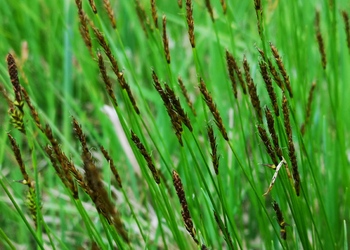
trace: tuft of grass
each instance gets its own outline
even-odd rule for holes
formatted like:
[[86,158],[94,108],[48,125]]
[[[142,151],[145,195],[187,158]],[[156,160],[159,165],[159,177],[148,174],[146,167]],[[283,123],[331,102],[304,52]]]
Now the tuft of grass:
[[277,1],[159,1],[155,0],[115,1],[92,1],[70,0],[38,2],[6,1],[0,10],[0,59],[0,121],[0,170],[0,208],[4,215],[0,219],[0,249],[74,249],[79,247],[99,249],[347,249],[350,236],[348,232],[350,199],[349,190],[349,111],[348,107],[350,60],[348,2],[344,0],[315,2]]

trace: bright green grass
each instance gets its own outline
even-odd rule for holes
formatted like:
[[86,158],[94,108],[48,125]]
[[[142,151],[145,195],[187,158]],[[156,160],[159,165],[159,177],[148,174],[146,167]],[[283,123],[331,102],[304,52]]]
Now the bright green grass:
[[[213,25],[203,1],[193,1],[196,49],[192,50],[188,39],[185,8],[179,9],[176,1],[156,1],[159,19],[159,30],[148,31],[148,38],[141,27],[133,1],[111,1],[117,20],[117,30],[112,29],[101,2],[97,1],[98,15],[93,14],[87,0],[82,4],[85,11],[97,27],[102,30],[134,94],[141,114],[135,114],[126,94],[122,92],[115,76],[110,72],[119,105],[115,113],[109,101],[98,69],[97,60],[91,57],[78,31],[79,20],[74,0],[61,1],[5,1],[0,7],[0,58],[0,81],[13,98],[5,60],[7,53],[13,52],[19,60],[25,55],[21,47],[25,41],[28,45],[28,59],[19,64],[20,82],[27,90],[44,124],[50,124],[63,150],[78,167],[82,166],[79,142],[74,137],[71,122],[72,115],[81,123],[103,178],[131,239],[130,245],[126,244],[96,211],[90,199],[81,191],[79,201],[74,200],[56,175],[43,149],[48,142],[45,137],[35,126],[26,107],[25,125],[27,130],[27,139],[10,125],[7,102],[1,97],[0,114],[1,125],[0,162],[1,173],[0,204],[0,249],[75,249],[80,246],[88,249],[94,241],[103,249],[111,249],[116,245],[123,249],[196,249],[195,244],[185,229],[181,216],[181,208],[172,182],[171,171],[175,169],[181,177],[198,239],[210,249],[228,249],[224,235],[213,217],[215,210],[230,234],[235,249],[347,249],[350,237],[347,229],[350,218],[349,171],[349,127],[350,62],[341,10],[349,10],[349,2],[344,0],[314,1],[263,1],[263,21],[265,42],[259,37],[253,1],[227,1],[228,11],[224,17],[219,1],[212,1],[216,20]],[[242,67],[243,54],[247,57],[262,105],[273,109],[257,64],[261,58],[256,47],[263,49],[273,61],[268,42],[273,43],[279,51],[291,81],[294,98],[289,100],[291,121],[301,180],[301,196],[297,197],[283,167],[269,196],[263,197],[274,172],[260,164],[271,163],[256,128],[258,123],[248,95],[244,95],[238,85],[239,99],[234,98],[226,67],[225,50],[229,49]],[[191,120],[194,130],[193,135],[184,125],[183,148],[178,142],[161,99],[153,87],[152,70],[156,72],[162,82],[166,82],[174,89]],[[36,180],[43,219],[37,232],[24,202],[26,187],[14,181],[23,179],[7,140],[7,132],[11,132],[21,147],[22,155],[31,178]],[[230,139],[228,144],[222,137],[199,91],[197,77],[203,78],[219,110]],[[130,139],[130,128],[138,135],[167,181],[157,186],[142,156]],[[219,176],[215,176],[210,157],[210,147],[206,130],[207,124],[213,124],[220,156]],[[320,10],[321,28],[327,54],[327,68],[323,71],[314,28],[315,10]],[[118,191],[107,163],[97,148],[101,144],[108,150],[115,162],[122,180],[123,189]],[[300,125],[304,122],[309,89],[314,81],[317,85],[314,95],[310,120],[303,137],[300,132]],[[272,200],[278,201],[287,224],[287,241],[281,239],[279,226],[271,204]],[[171,64],[167,65],[163,51],[161,20],[163,13],[167,18],[167,29],[170,42]],[[182,77],[194,104],[198,116],[193,115],[181,94],[176,80],[178,76]],[[283,153],[288,158],[287,142],[282,115],[275,122]],[[149,1],[143,0],[142,4],[153,27]],[[131,146],[132,151],[124,146],[121,133],[123,129]],[[101,49],[91,31],[94,53]],[[117,133],[113,120],[119,117],[122,124]],[[101,110],[105,105],[110,106],[111,117]],[[279,104],[281,108],[281,90],[275,85]]]

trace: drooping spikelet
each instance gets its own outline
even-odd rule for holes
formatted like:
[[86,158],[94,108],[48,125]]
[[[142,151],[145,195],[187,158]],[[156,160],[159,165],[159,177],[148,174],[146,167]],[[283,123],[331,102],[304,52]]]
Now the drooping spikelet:
[[208,11],[210,15],[212,22],[215,22],[213,11],[210,1],[211,0],[205,0],[205,4]]
[[169,43],[167,35],[166,26],[166,17],[167,16],[163,15],[163,19],[161,20],[163,20],[162,25],[163,23],[163,42],[165,57],[167,61],[168,64],[170,64],[171,60],[170,60]]
[[265,146],[266,150],[269,155],[271,159],[274,164],[277,164],[278,161],[276,157],[275,152],[271,144],[270,138],[269,138],[265,129],[262,125],[258,124],[257,126],[259,134],[259,135]]
[[289,77],[287,73],[281,58],[277,49],[272,43],[270,43],[270,47],[276,62],[282,76],[284,80],[285,85],[291,98],[293,97],[293,95],[290,83]]
[[153,161],[150,155],[147,151],[145,147],[136,134],[131,130],[131,139],[135,144],[139,151],[142,155],[146,161],[148,167],[152,173],[154,179],[157,184],[160,184],[160,177],[158,171],[154,165]]
[[103,59],[102,54],[99,52],[97,52],[98,61],[99,67],[99,69],[101,73],[103,81],[105,84],[106,89],[109,96],[115,108],[116,107],[118,106],[117,102],[112,86],[111,82],[107,74],[106,68]]
[[316,83],[313,83],[310,89],[308,99],[306,110],[305,121],[302,125],[301,128],[301,134],[304,135],[306,126],[309,122],[311,113],[311,106],[313,98],[313,94],[316,87]]
[[194,28],[193,11],[192,1],[190,0],[186,0],[186,17],[188,28],[189,39],[191,44],[192,48],[195,48],[195,43]]
[[[229,74],[231,75],[230,71],[232,67],[235,72],[242,88],[244,94],[246,94],[247,93],[245,84],[242,73],[235,59],[231,53],[227,50],[226,51],[226,59],[229,70]],[[233,72],[232,73],[233,75]]]
[[209,108],[215,120],[215,122],[224,139],[227,141],[229,140],[228,136],[221,117],[219,112],[209,92],[208,91],[206,86],[202,78],[200,78],[200,80],[199,87],[204,99],[204,100]]
[[270,98],[271,102],[273,106],[274,110],[276,116],[279,116],[279,109],[277,101],[276,94],[274,90],[270,76],[268,73],[267,66],[265,62],[261,60],[259,63],[260,71],[265,83],[266,88]]
[[210,143],[211,149],[211,156],[214,169],[216,175],[220,174],[219,173],[219,160],[220,156],[218,156],[217,149],[216,138],[214,134],[214,132],[212,126],[209,125],[207,128],[207,131]]
[[237,90],[237,85],[234,73],[235,72],[234,68],[234,64],[235,62],[233,57],[226,49],[226,60],[229,76],[231,81],[231,85],[234,93],[235,98],[237,99],[238,95]]
[[173,170],[172,175],[174,186],[181,205],[182,209],[181,213],[183,218],[186,229],[192,237],[196,244],[199,244],[199,242],[196,238],[196,231],[194,227],[188,206],[182,182],[179,175],[178,174],[175,170]]
[[277,217],[277,220],[280,227],[280,235],[283,240],[286,240],[287,236],[286,231],[286,224],[283,217],[282,212],[277,202],[275,201],[273,201],[272,205]]
[[283,109],[284,123],[287,136],[288,140],[288,148],[289,156],[292,166],[292,173],[294,181],[294,187],[296,191],[297,196],[301,195],[300,194],[300,178],[299,174],[297,161],[294,144],[293,142],[292,131],[290,123],[289,115],[289,111],[286,97],[284,95],[283,98],[282,107]]
[[250,74],[250,69],[249,65],[245,56],[244,55],[243,64],[243,65],[245,73],[246,81],[248,88],[249,93],[251,101],[256,113],[258,119],[261,124],[262,121],[262,113],[261,109],[260,100],[257,94],[257,90],[253,80]]
[[27,104],[30,110],[31,115],[36,124],[37,128],[43,132],[43,130],[38,113],[37,111],[31,102],[30,98],[26,90],[22,87],[21,86],[21,91],[25,101]]
[[93,12],[96,14],[97,14],[97,10],[94,0],[89,0],[89,3],[91,7]]
[[321,34],[320,21],[320,12],[318,11],[316,11],[315,23],[316,35],[318,45],[320,54],[321,54],[321,58],[323,70],[324,69],[326,68],[327,62],[325,50],[323,38]]
[[78,10],[78,14],[80,22],[79,29],[80,32],[85,44],[89,51],[92,56],[92,45],[91,38],[88,27],[88,18],[86,14],[83,10],[82,5],[82,0],[75,0]]
[[135,0],[136,4],[136,12],[142,28],[144,32],[146,37],[148,38],[148,33],[147,28],[148,26],[150,30],[152,30],[150,24],[150,22],[148,18],[144,8],[140,2],[139,0]]
[[223,234],[224,234],[224,239],[229,247],[228,249],[235,249],[233,245],[233,242],[230,234],[227,227],[225,225],[222,221],[220,217],[217,213],[218,212],[214,211],[214,216],[215,220]]
[[[151,6],[152,18],[155,26],[158,30],[158,18],[156,6],[155,0],[151,0]],[[163,17],[163,23],[164,21],[164,15]],[[163,30],[164,28],[164,23],[163,25]]]
[[113,160],[108,153],[106,149],[102,146],[100,146],[100,149],[104,156],[107,161],[109,162],[110,168],[117,182],[119,188],[122,188],[122,184],[120,176],[117,170]]
[[196,112],[193,106],[193,105],[192,101],[191,101],[186,88],[181,78],[182,77],[178,77],[178,82],[180,86],[182,93],[186,100],[188,105],[190,108],[193,114],[196,116]]
[[278,156],[279,160],[283,159],[282,158],[282,151],[279,145],[278,139],[276,131],[274,127],[274,120],[272,115],[269,109],[266,106],[265,113],[266,119],[267,121],[268,129],[272,139],[272,141],[274,145],[274,151],[277,156]]
[[342,15],[345,27],[345,31],[347,42],[347,46],[350,54],[350,29],[349,16],[347,12],[346,11],[342,11]]
[[103,5],[108,15],[110,21],[112,25],[113,29],[116,29],[116,22],[113,10],[111,4],[109,0],[103,0]]

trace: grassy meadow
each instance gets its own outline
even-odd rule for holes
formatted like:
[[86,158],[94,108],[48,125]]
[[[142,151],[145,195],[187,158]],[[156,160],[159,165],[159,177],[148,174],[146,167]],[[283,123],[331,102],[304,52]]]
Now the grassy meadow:
[[255,0],[243,1],[211,0],[138,0],[128,1],[96,0],[24,1],[3,1],[0,10],[0,170],[0,249],[348,249],[350,214],[350,130],[350,106],[348,100],[350,93],[350,2],[345,0],[303,1]]

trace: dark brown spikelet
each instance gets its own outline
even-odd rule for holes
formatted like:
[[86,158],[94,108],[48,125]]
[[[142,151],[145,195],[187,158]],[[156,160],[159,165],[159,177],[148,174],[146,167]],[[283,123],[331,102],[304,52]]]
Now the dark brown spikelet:
[[89,3],[91,7],[93,12],[96,14],[97,14],[97,10],[94,0],[89,0]]
[[200,82],[199,87],[204,99],[212,114],[214,116],[215,122],[221,133],[224,139],[227,141],[229,140],[226,130],[223,124],[222,119],[218,110],[211,96],[208,91],[206,86],[202,78],[200,78]]
[[220,174],[219,173],[219,159],[220,157],[218,156],[217,149],[216,138],[214,134],[214,132],[212,126],[208,126],[207,129],[207,131],[210,143],[211,149],[211,156],[214,169],[216,175]]
[[235,70],[234,69],[234,59],[232,55],[226,49],[226,59],[228,71],[231,82],[231,84],[234,94],[234,95],[237,100],[238,95],[237,90],[237,85],[236,80],[234,74]]
[[81,144],[82,150],[82,155],[83,165],[85,172],[85,178],[87,185],[92,191],[88,193],[95,205],[98,212],[107,220],[109,224],[113,225],[125,242],[129,242],[128,236],[124,228],[119,214],[110,200],[107,192],[104,186],[99,172],[97,169],[91,154],[89,151],[86,140],[86,136],[83,132],[81,127],[77,120],[73,118],[73,129],[75,133]]
[[17,103],[21,103],[22,101],[21,87],[19,82],[18,75],[17,66],[14,58],[12,54],[8,53],[6,60],[7,58],[8,71],[13,88],[15,96],[15,101],[16,99]]
[[[136,101],[131,91],[130,85],[126,83],[122,72],[120,72],[119,75],[120,78],[124,79],[124,84],[123,84],[125,92],[126,91],[130,101],[136,113],[139,115],[140,113],[139,109],[136,103]],[[121,81],[120,79],[119,82]]]
[[161,97],[166,108],[168,114],[171,120],[171,122],[177,138],[181,146],[183,146],[182,135],[183,130],[182,125],[182,119],[179,114],[175,111],[167,94],[165,90],[161,87],[160,82],[157,75],[156,74],[154,70],[152,73],[152,77],[154,82],[154,86],[157,91]]
[[169,65],[171,61],[170,59],[169,44],[167,35],[166,26],[166,17],[167,16],[163,15],[163,19],[161,20],[163,20],[162,25],[163,23],[163,42],[165,57],[167,61],[167,62]]
[[323,38],[321,34],[320,23],[320,12],[318,11],[316,11],[315,23],[316,35],[319,51],[321,55],[322,65],[323,69],[325,69],[327,64],[326,55],[325,51],[324,42]]
[[208,247],[206,245],[202,244],[201,246],[201,250],[208,250]]
[[267,66],[265,62],[261,60],[259,63],[260,71],[265,83],[266,88],[270,98],[272,104],[274,109],[275,114],[278,118],[279,114],[279,110],[277,101],[276,94],[273,87],[272,82],[272,81],[268,72]]
[[189,97],[187,90],[181,78],[182,77],[178,77],[178,82],[180,86],[180,88],[182,92],[182,93],[186,100],[188,105],[190,108],[193,114],[196,116],[196,112],[193,106],[193,104]]
[[278,72],[275,67],[272,63],[270,59],[267,60],[268,63],[270,72],[273,77],[273,78],[275,82],[282,91],[284,91],[284,87],[283,82]]
[[186,0],[186,16],[188,28],[189,39],[191,44],[192,48],[195,48],[195,43],[194,28],[193,11],[192,1],[190,0]]
[[[230,62],[230,66],[231,64],[233,68],[236,73],[238,79],[242,88],[244,94],[247,94],[246,87],[243,77],[242,73],[235,59],[231,53],[226,50],[226,58],[228,58],[227,61],[229,60]],[[229,64],[228,62],[228,66],[229,68]]]
[[258,32],[261,37],[262,35],[262,28],[263,30],[262,23],[262,11],[261,0],[254,0],[255,10],[257,18],[257,22]]
[[313,83],[310,89],[308,99],[307,105],[305,118],[305,122],[302,124],[301,129],[301,134],[304,135],[305,133],[305,129],[308,123],[309,123],[311,112],[311,107],[313,99],[313,94],[316,87],[316,83]]
[[[72,193],[74,199],[78,199],[78,190],[76,185],[71,174],[73,168],[75,169],[74,165],[68,158],[60,148],[58,143],[56,139],[53,136],[52,131],[49,125],[46,125],[44,132],[51,145],[57,161],[58,161],[61,166],[62,172],[65,180],[61,179],[66,186]],[[49,154],[50,159],[51,161],[51,158]]]
[[[155,26],[158,30],[158,17],[157,13],[156,4],[155,0],[150,0],[151,2],[151,6],[152,18]],[[163,30],[164,28],[164,15],[163,17]],[[163,38],[164,40],[164,37]]]
[[30,98],[26,90],[22,87],[21,86],[21,91],[25,101],[27,104],[30,110],[31,115],[36,124],[37,128],[43,132],[43,130],[38,113],[37,111],[31,102]]
[[243,66],[244,68],[246,81],[248,88],[248,89],[252,104],[256,112],[257,117],[260,123],[262,122],[262,113],[261,109],[260,100],[257,94],[257,90],[252,78],[251,77],[250,73],[250,69],[249,65],[245,56],[244,57],[243,62]]
[[78,14],[80,22],[79,29],[80,32],[85,44],[89,51],[92,56],[92,45],[91,38],[88,27],[88,18],[85,12],[83,11],[82,6],[82,0],[75,0],[78,10]]
[[181,10],[182,8],[182,0],[178,0],[177,3],[178,1],[178,5]]
[[287,235],[286,232],[286,224],[283,217],[282,213],[278,204],[276,201],[273,201],[272,205],[277,217],[277,220],[280,227],[280,235],[283,240],[286,240]]
[[171,103],[174,109],[177,113],[187,128],[192,132],[193,130],[191,123],[191,122],[188,116],[185,112],[181,105],[179,100],[176,96],[174,91],[170,88],[168,84],[165,84],[165,89],[167,96]]
[[141,26],[145,34],[146,38],[148,38],[147,25],[149,26],[149,21],[147,17],[147,15],[145,11],[143,6],[141,5],[140,1],[136,0],[136,12],[138,16]]
[[210,1],[211,0],[205,0],[205,4],[208,11],[210,15],[212,22],[215,22],[213,11]]
[[278,156],[279,160],[282,160],[282,151],[279,145],[278,139],[276,131],[274,127],[274,120],[272,115],[269,109],[266,106],[265,113],[266,119],[267,121],[268,129],[272,139],[272,141],[274,145],[274,151],[277,156]]
[[231,236],[227,228],[222,221],[220,217],[217,213],[218,212],[214,211],[214,216],[215,220],[223,234],[224,234],[224,239],[227,244],[229,247],[229,249],[234,249],[234,248]]
[[188,206],[186,199],[185,193],[183,187],[180,177],[177,172],[173,169],[172,174],[172,175],[174,186],[176,190],[182,209],[181,213],[183,218],[186,229],[192,237],[196,244],[199,244],[199,242],[196,238],[196,231],[193,225],[192,218],[189,211]]
[[347,42],[347,46],[350,54],[350,31],[349,16],[347,12],[346,11],[342,11],[342,15],[345,27],[345,31]]
[[227,8],[225,0],[220,0],[221,5],[223,10],[224,16],[226,14],[227,10]]
[[131,130],[131,139],[135,144],[139,151],[147,162],[148,167],[152,173],[154,179],[157,184],[160,184],[160,177],[158,172],[154,164],[150,155],[147,151],[145,147],[136,134]]
[[284,65],[277,49],[272,43],[270,43],[270,47],[276,62],[280,72],[282,76],[286,87],[288,91],[291,98],[293,97],[293,95],[290,83],[289,77],[285,69]]
[[102,146],[100,146],[100,149],[104,156],[107,161],[109,162],[110,168],[117,182],[119,188],[122,188],[122,184],[120,176],[117,170],[113,160],[108,153],[106,149]]
[[276,165],[278,164],[278,161],[276,157],[274,149],[271,144],[270,138],[269,138],[265,129],[259,123],[257,126],[259,134],[259,135],[265,146],[266,150],[270,157],[273,163]]
[[294,186],[298,197],[300,194],[300,178],[298,168],[297,161],[294,144],[293,142],[292,131],[289,117],[289,113],[287,101],[287,100],[284,94],[283,99],[282,106],[283,110],[284,122],[285,127],[288,140],[288,148],[289,156],[292,166],[292,173],[294,181]]
[[114,29],[116,29],[116,22],[113,10],[111,6],[111,4],[109,0],[103,0],[103,5],[106,11],[110,21],[113,28]]
[[101,73],[103,81],[105,84],[106,89],[109,96],[115,108],[116,107],[118,106],[117,102],[112,86],[111,82],[107,74],[106,68],[104,62],[102,54],[99,52],[97,52],[98,61],[99,67],[99,69]]
[[11,148],[13,152],[15,157],[18,164],[24,180],[23,184],[25,184],[29,186],[31,182],[27,173],[25,167],[21,154],[19,146],[14,138],[9,133],[7,134],[11,144]]

